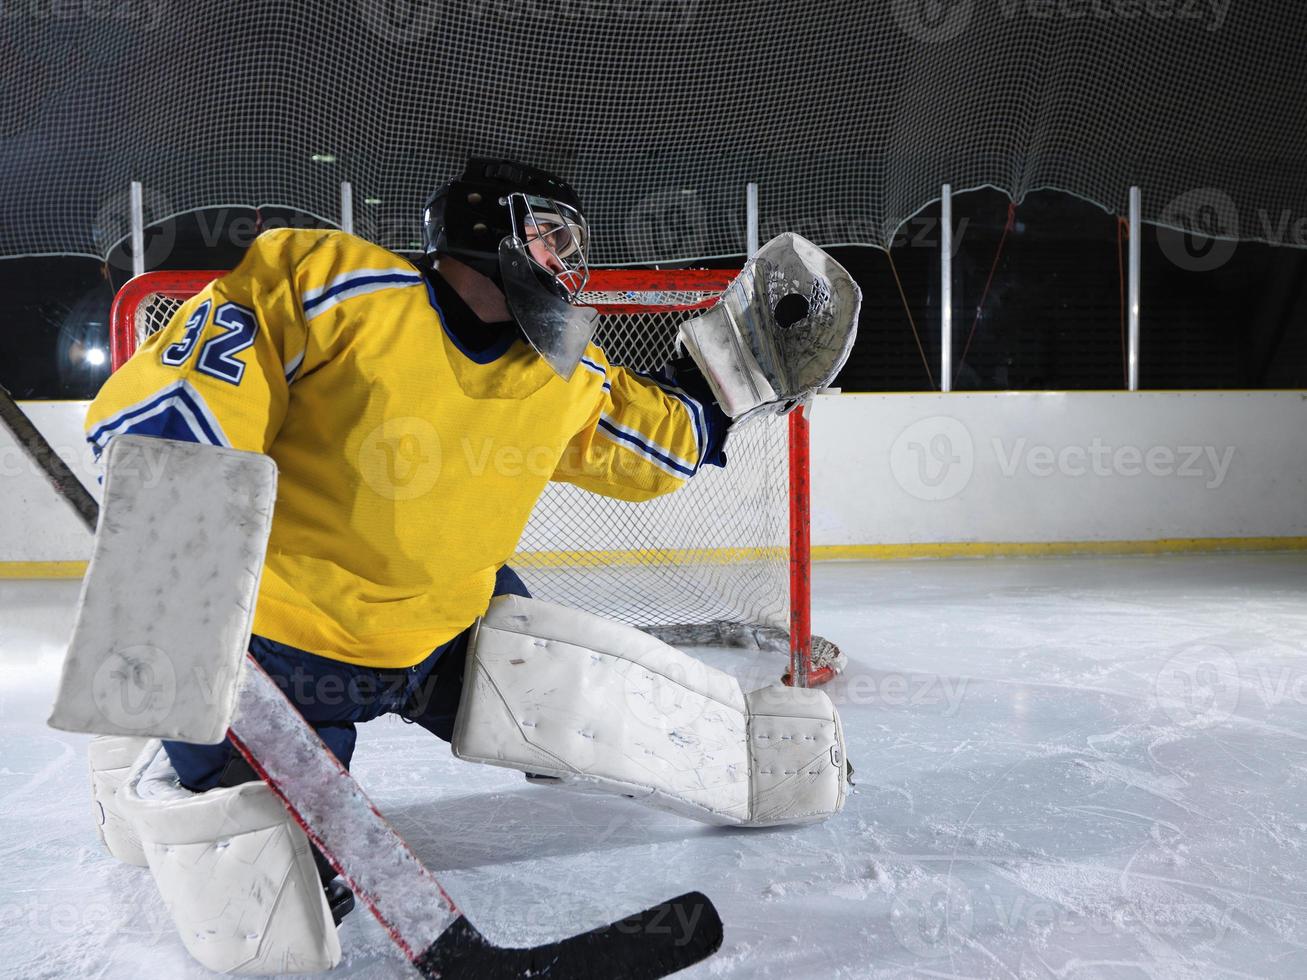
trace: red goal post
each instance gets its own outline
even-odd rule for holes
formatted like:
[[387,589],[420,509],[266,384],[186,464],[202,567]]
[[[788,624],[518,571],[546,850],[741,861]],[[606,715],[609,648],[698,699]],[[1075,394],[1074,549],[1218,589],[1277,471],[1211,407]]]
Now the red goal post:
[[[808,687],[829,681],[844,665],[837,646],[811,632],[809,432],[802,409],[784,418],[756,422],[729,437],[726,468],[707,467],[680,491],[640,505],[604,498],[564,485],[551,483],[535,509],[512,563],[534,594],[628,622],[678,645],[743,645],[789,654],[786,682]],[[737,270],[628,270],[595,269],[580,300],[600,311],[596,340],[612,362],[641,371],[655,370],[670,360],[679,322],[714,304]],[[179,306],[223,271],[152,271],[128,281],[114,298],[110,320],[111,364],[116,371],[148,336],[165,325]]]

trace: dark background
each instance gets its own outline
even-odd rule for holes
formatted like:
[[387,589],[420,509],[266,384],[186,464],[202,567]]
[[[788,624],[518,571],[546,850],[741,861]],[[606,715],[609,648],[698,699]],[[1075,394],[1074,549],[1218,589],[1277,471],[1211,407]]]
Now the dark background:
[[[1079,198],[1053,191],[1032,192],[1017,206],[996,190],[954,195],[954,390],[1124,389],[1125,385],[1125,230],[1118,218]],[[1230,254],[1218,267],[1202,271],[1176,265],[1154,226],[1143,226],[1140,387],[1158,389],[1247,389],[1307,387],[1307,250],[1254,243],[1188,242],[1195,255],[1215,246]],[[7,298],[0,335],[0,382],[21,399],[78,399],[92,397],[107,375],[107,321],[112,294],[130,276],[130,257],[120,248],[104,263],[80,256],[0,259],[0,289]],[[858,281],[865,295],[859,335],[853,354],[836,383],[845,391],[922,391],[939,389],[939,208],[937,203],[906,223],[889,252],[866,245],[830,249]],[[148,230],[149,268],[192,269],[231,268],[258,230],[279,225],[316,226],[317,220],[291,210],[230,208],[192,213]],[[743,256],[706,264],[739,264]]]

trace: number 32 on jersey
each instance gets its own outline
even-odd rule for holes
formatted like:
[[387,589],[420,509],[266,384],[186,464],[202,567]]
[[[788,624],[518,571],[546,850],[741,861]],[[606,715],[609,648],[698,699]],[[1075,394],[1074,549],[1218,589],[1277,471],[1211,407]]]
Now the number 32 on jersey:
[[[207,340],[200,348],[196,369],[202,373],[238,386],[245,371],[244,363],[236,359],[235,355],[253,346],[258,327],[257,319],[253,311],[236,303],[228,302],[218,307],[213,317],[213,323],[224,331]],[[182,339],[166,347],[161,354],[162,364],[181,368],[194,352],[200,337],[205,331],[212,305],[212,300],[205,300],[186,322]]]

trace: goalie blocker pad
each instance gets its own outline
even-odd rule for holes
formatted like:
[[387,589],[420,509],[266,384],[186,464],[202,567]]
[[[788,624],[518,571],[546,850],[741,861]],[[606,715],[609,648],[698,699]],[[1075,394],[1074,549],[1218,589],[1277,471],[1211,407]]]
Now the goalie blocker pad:
[[679,340],[703,372],[722,411],[737,421],[753,415],[786,411],[811,394],[830,385],[849,356],[855,341],[861,297],[860,289],[845,269],[824,251],[796,234],[784,233],[765,244],[724,291],[719,302],[702,315],[684,321],[679,330]]
[[761,826],[804,823],[825,819],[842,809],[846,790],[843,735],[836,710],[824,692],[775,686],[744,695],[735,679],[636,629],[583,612],[537,600],[505,595],[494,599],[471,639],[452,747],[459,758],[555,777],[569,786],[619,794],[711,824]]
[[276,494],[276,464],[266,455],[165,439],[127,435],[113,438],[106,453],[104,497],[91,560],[84,583],[50,726],[69,731],[125,736],[157,737],[204,744],[222,742],[235,709],[236,687],[248,643]]
[[307,837],[272,790],[263,781],[193,793],[182,787],[159,741],[139,757],[117,795],[118,808],[135,832],[161,896],[189,953],[203,966],[220,973],[259,975],[321,972],[335,967],[342,957],[339,940]]

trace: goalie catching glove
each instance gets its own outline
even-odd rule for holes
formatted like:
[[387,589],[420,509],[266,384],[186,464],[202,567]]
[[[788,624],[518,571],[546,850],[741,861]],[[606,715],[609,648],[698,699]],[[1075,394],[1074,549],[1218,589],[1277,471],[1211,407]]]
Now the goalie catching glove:
[[837,813],[845,803],[846,783],[843,734],[835,708],[823,692],[776,685],[744,695],[735,679],[634,628],[562,606],[515,596],[495,598],[471,637],[452,749],[459,758],[550,776],[572,788],[614,793],[711,824],[762,826],[816,822]]
[[856,335],[861,292],[846,270],[821,249],[797,235],[788,232],[771,240],[750,260],[711,310],[680,325],[679,340],[708,380],[719,407],[736,422],[755,415],[782,414],[832,382],[850,354]]

